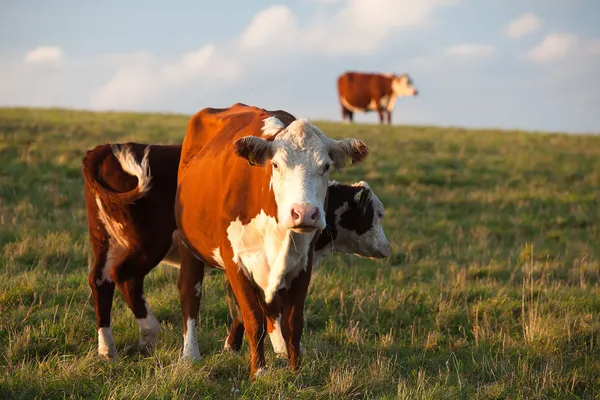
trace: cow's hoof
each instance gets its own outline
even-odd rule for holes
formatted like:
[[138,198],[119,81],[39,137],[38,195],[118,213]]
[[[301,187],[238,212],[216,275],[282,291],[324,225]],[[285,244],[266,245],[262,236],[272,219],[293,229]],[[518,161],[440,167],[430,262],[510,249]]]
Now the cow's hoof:
[[100,358],[106,361],[110,361],[115,359],[117,355],[116,347],[111,349],[100,349],[98,350],[98,354]]
[[103,327],[98,329],[98,353],[99,357],[106,360],[110,360],[114,359],[117,355],[117,350],[115,345],[114,338],[112,332],[112,328],[108,327]]
[[201,356],[198,348],[185,348],[184,346],[184,352],[183,350],[182,358],[183,360],[187,360],[193,362],[198,362],[201,360]]

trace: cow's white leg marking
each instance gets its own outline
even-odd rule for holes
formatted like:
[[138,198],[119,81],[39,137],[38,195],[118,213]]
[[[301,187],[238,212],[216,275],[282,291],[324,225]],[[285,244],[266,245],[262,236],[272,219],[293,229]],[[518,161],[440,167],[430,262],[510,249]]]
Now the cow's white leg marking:
[[196,297],[200,297],[202,293],[202,282],[198,282],[194,287],[196,292]]
[[186,332],[184,336],[184,343],[183,358],[192,360],[193,361],[199,361],[201,358],[196,337],[196,326],[195,319],[188,318],[186,325]]
[[275,321],[274,326],[274,330],[268,334],[275,353],[279,357],[287,357],[287,348],[285,340],[284,340],[281,328],[281,315],[279,315]]
[[111,327],[103,327],[98,329],[98,354],[102,357],[108,359],[114,358],[117,354],[117,352]]
[[156,318],[151,311],[146,301],[145,305],[147,312],[147,317],[145,318],[136,319],[139,327],[140,335],[140,340],[139,345],[141,349],[152,351],[156,345],[160,328],[160,325]]

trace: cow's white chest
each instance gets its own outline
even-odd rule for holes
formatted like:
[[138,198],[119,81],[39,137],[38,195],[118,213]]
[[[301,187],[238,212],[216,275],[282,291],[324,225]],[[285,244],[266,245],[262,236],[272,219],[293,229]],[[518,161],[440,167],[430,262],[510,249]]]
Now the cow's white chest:
[[239,219],[232,221],[227,229],[228,239],[233,249],[233,260],[249,278],[253,280],[263,291],[267,303],[271,302],[277,290],[287,287],[300,271],[306,268],[309,246],[314,234],[296,234],[289,230],[283,230],[279,228],[276,219],[267,215],[262,211],[245,226]]

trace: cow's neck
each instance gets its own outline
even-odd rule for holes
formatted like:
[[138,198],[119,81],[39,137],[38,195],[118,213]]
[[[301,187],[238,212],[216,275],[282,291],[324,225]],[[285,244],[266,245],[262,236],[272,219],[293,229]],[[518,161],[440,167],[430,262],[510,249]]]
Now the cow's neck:
[[298,234],[286,229],[281,229],[278,225],[276,219],[262,212],[245,225],[238,219],[230,224],[227,230],[228,235],[234,254],[234,260],[242,269],[247,276],[251,279],[262,289],[266,302],[270,303],[277,291],[282,288],[286,288],[302,269],[306,268],[310,246],[314,234]]

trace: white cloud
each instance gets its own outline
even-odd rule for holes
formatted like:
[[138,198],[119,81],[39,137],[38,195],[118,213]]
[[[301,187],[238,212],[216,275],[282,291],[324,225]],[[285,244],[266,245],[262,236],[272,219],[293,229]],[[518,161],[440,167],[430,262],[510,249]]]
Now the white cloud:
[[258,13],[242,34],[238,42],[242,49],[249,50],[261,49],[271,51],[296,51],[324,53],[328,55],[361,54],[371,54],[376,52],[390,35],[398,30],[419,27],[427,23],[434,12],[440,7],[456,3],[458,0],[422,0],[418,1],[406,0],[348,0],[334,14],[315,23],[301,26],[290,9],[282,5],[272,6]]
[[542,23],[542,21],[539,17],[532,13],[527,13],[520,16],[511,22],[507,27],[504,32],[507,37],[514,39],[520,38],[527,35],[532,33],[538,30]]
[[447,47],[445,50],[445,54],[450,56],[474,58],[491,56],[494,53],[495,49],[492,45],[480,44],[474,44],[464,43]]
[[64,52],[60,47],[54,46],[40,46],[31,51],[26,54],[24,58],[24,62],[32,64],[35,63],[53,63],[58,62],[62,60],[64,56]]
[[299,30],[295,16],[289,8],[283,5],[276,5],[267,8],[257,13],[244,31],[239,40],[242,47],[247,49],[259,47],[275,46],[295,42]]
[[528,56],[531,59],[537,62],[548,62],[563,59],[575,50],[578,44],[578,37],[575,35],[567,33],[557,34],[548,34],[542,41],[541,43],[531,50]]
[[[216,81],[223,83],[234,81],[240,75],[240,69],[234,62],[220,54],[214,45],[208,44],[195,51],[188,52],[175,62],[167,63],[157,60],[149,54],[142,53],[126,61],[119,67],[110,81],[101,87],[92,95],[91,104],[93,108],[101,109],[134,108],[152,100],[163,94],[186,85],[195,85],[199,90],[208,82],[212,83]],[[200,80],[205,83],[196,82]]]

